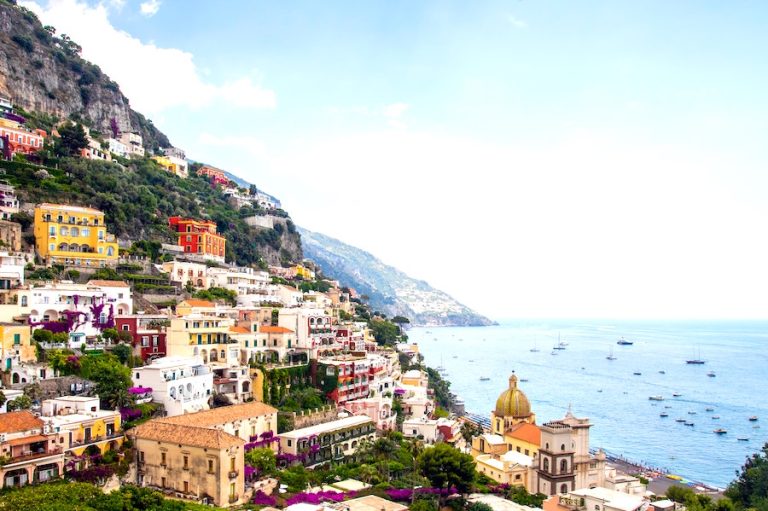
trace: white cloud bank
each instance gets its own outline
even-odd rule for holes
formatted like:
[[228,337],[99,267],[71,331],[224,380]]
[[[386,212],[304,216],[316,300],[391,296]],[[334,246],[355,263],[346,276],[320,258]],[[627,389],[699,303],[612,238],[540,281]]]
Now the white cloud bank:
[[141,14],[150,17],[155,15],[159,10],[161,4],[160,0],[149,0],[140,4],[140,10]]
[[[242,108],[276,108],[276,92],[264,88],[247,77],[242,77],[228,83],[216,84],[206,81],[201,70],[195,65],[192,54],[175,48],[162,48],[150,43],[145,43],[125,32],[114,27],[109,20],[107,7],[103,4],[92,6],[77,0],[50,0],[48,4],[44,7],[35,2],[20,2],[26,7],[34,11],[43,23],[55,26],[60,34],[65,33],[82,46],[84,58],[100,66],[102,70],[120,85],[121,89],[130,100],[133,108],[145,114],[156,114],[167,109],[180,106],[195,109],[214,104],[227,104]],[[150,0],[141,5],[142,14],[150,15],[157,11],[161,2],[157,0]]]

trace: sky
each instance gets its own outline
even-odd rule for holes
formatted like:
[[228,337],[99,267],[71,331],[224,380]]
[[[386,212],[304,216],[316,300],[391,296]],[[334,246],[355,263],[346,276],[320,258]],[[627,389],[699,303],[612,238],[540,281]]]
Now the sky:
[[208,2],[181,0],[29,0],[20,2],[83,46],[83,55],[117,81],[135,109],[149,116],[190,158],[225,168],[277,196],[298,224],[359,247],[494,319],[521,317],[626,318],[768,318],[768,181],[766,145],[768,126],[767,4],[759,1],[443,1],[253,1]]

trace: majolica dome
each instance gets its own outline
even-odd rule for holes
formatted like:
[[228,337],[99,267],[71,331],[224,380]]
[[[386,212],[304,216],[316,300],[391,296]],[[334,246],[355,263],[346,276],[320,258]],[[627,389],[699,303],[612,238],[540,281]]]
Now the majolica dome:
[[531,415],[531,407],[527,397],[517,386],[518,379],[514,373],[509,377],[509,388],[500,394],[496,402],[495,415],[499,417],[527,417]]

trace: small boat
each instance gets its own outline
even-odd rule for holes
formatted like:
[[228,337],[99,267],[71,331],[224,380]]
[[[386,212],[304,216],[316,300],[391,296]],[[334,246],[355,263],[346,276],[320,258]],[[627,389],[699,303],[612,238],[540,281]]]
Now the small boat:
[[490,378],[486,376],[483,376],[478,379],[481,381],[489,381],[490,379]]
[[602,389],[598,389],[597,391],[598,393],[602,393],[604,391]]
[[747,419],[751,422],[753,422],[758,421],[758,417],[756,416],[752,416]]
[[518,381],[525,383],[523,382],[528,382],[529,380],[525,378],[522,378]]
[[633,341],[626,340],[624,337],[621,337],[617,342],[618,345],[626,346],[633,345]]
[[535,346],[528,351],[535,353],[536,353],[540,351],[537,347],[536,348]]
[[709,371],[707,374],[708,377],[716,377],[716,375],[714,371]]
[[681,397],[682,395],[681,393],[675,392],[671,395],[674,397]]
[[722,428],[717,428],[719,429],[715,429],[713,432],[718,435],[722,435],[727,434],[727,430]]
[[719,420],[720,418],[720,416],[719,415],[716,415],[712,416],[712,419],[715,420]]
[[663,396],[659,395],[649,396],[649,400],[656,401],[662,401],[664,400]]
[[659,415],[660,417],[665,418],[669,416],[670,415],[666,412],[661,412]]
[[676,481],[683,481],[683,478],[680,476],[672,474],[668,474],[667,473],[666,478]]
[[553,345],[553,350],[565,350],[566,348],[564,346],[556,345],[554,347]]
[[657,371],[660,373],[658,374],[666,374],[664,370]]
[[669,405],[665,405],[664,408],[666,409],[670,409],[673,408]]
[[694,426],[694,422],[687,421],[683,424],[686,426],[690,426],[690,427]]
[[705,411],[710,412],[714,411],[714,408],[710,407],[707,407],[705,410]]
[[551,355],[558,355],[557,351],[553,351],[552,350]]
[[642,373],[638,371],[634,372],[633,371],[633,375],[639,376],[643,374]]
[[693,365],[701,365],[705,364],[705,362],[700,356],[700,349],[699,349],[696,357],[692,359],[686,360],[686,364]]
[[453,357],[454,359],[458,358],[457,355],[454,355]]
[[749,438],[747,437],[739,437],[738,436],[737,441],[742,442],[748,442],[749,440]]
[[475,361],[473,359],[469,359],[471,360],[469,360],[467,361],[471,363]]
[[681,423],[685,423],[686,421],[687,420],[683,418],[679,418],[675,420],[676,422]]
[[610,361],[616,360],[616,358],[614,355],[612,346],[611,346],[609,351],[609,355],[605,358],[608,360],[612,360]]
[[694,411],[688,411],[687,413],[690,415],[694,415],[698,412]]

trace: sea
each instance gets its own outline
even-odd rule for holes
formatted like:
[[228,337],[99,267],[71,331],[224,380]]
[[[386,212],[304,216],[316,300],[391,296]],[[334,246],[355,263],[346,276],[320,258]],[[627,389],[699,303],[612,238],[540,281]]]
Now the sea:
[[[564,417],[569,407],[577,417],[588,417],[592,423],[590,444],[609,453],[701,483],[724,489],[749,456],[759,451],[768,439],[768,321],[687,321],[517,320],[490,327],[419,327],[408,330],[409,341],[417,343],[428,367],[445,367],[444,377],[451,382],[451,390],[465,401],[465,410],[488,418],[500,393],[508,387],[508,379],[513,370],[520,380],[519,385],[529,399],[539,424]],[[701,365],[688,365],[685,360],[698,358],[706,362]],[[626,347],[616,343],[621,337],[634,343]],[[714,434],[717,428],[727,429],[727,434]],[[663,401],[650,400],[650,396],[661,396]],[[688,427],[676,418],[694,423]],[[616,360],[607,360],[611,352]],[[554,350],[560,344],[566,349]]]

